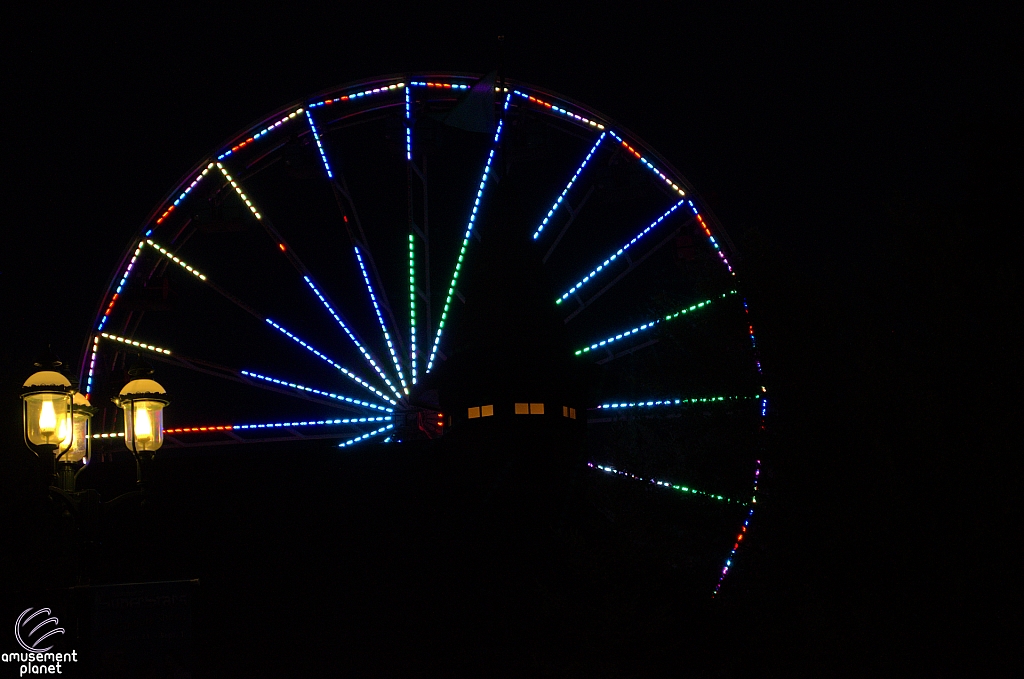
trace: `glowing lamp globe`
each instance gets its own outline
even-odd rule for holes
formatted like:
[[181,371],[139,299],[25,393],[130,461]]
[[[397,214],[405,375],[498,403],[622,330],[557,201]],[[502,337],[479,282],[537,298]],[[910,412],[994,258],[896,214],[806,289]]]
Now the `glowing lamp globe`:
[[71,463],[77,462],[88,457],[90,446],[90,439],[91,419],[95,412],[86,396],[76,392],[73,397],[72,406],[72,416],[73,428],[71,447],[62,460]]
[[114,402],[125,411],[125,445],[135,453],[152,453],[161,447],[163,442],[163,419],[162,410],[169,402],[166,391],[158,382],[150,379],[136,379],[126,384]]
[[35,373],[28,378],[23,386],[21,397],[23,401],[23,428],[26,442],[35,453],[37,447],[48,446],[57,457],[67,452],[72,443],[72,398],[73,390],[68,378],[55,371],[44,370]]

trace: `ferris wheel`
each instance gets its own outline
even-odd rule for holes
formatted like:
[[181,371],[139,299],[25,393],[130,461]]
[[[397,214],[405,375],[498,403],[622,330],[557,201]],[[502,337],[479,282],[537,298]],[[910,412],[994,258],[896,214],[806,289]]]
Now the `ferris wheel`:
[[[738,530],[714,591],[720,587],[753,514],[767,401],[753,327],[734,266],[735,250],[725,232],[680,173],[628,129],[570,98],[523,83],[459,73],[416,73],[362,80],[323,92],[267,115],[196,164],[159,204],[128,243],[102,297],[80,364],[80,389],[98,403],[117,390],[134,353],[161,366],[189,396],[166,410],[165,448],[330,438],[342,448],[436,438],[493,426],[526,423],[579,427],[593,473],[612,474],[718,508]],[[96,439],[117,438],[116,409],[106,408]]]

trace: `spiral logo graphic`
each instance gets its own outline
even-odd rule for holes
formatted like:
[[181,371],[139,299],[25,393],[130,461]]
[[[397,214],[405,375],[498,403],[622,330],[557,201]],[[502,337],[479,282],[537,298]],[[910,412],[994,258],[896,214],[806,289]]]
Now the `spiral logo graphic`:
[[[55,617],[48,617],[37,623],[27,633],[23,630],[28,627],[33,620],[42,614],[51,615],[50,608],[41,608],[32,613],[33,608],[27,608],[17,619],[15,626],[15,635],[18,642],[27,652],[39,653],[51,650],[53,645],[43,648],[35,647],[53,634],[64,634],[65,630],[59,627],[59,620]],[[54,627],[48,631],[44,629],[50,622]],[[33,638],[37,631],[42,633],[38,636]]]

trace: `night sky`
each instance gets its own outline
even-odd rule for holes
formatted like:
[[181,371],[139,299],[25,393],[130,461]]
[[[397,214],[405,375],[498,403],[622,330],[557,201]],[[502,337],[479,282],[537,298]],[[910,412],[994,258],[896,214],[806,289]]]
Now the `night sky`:
[[277,107],[346,81],[409,70],[488,72],[498,65],[497,33],[505,32],[508,76],[567,95],[621,122],[671,161],[701,194],[738,247],[740,272],[757,322],[774,414],[763,489],[761,528],[715,609],[702,610],[718,638],[716,654],[687,648],[712,675],[780,663],[798,672],[906,673],[924,663],[979,661],[997,667],[1020,613],[1009,609],[1006,590],[1021,568],[1012,546],[1011,498],[1019,495],[1002,431],[1009,423],[1010,344],[1019,310],[1020,223],[1005,206],[1020,189],[1020,80],[1007,16],[845,8],[784,11],[768,5],[717,10],[682,6],[667,14],[655,11],[585,12],[551,4],[535,14],[523,9],[461,11],[418,8],[357,14],[328,7],[204,7],[198,12],[170,6],[154,18],[104,9],[38,3],[7,20],[3,50],[5,108],[4,248],[0,249],[0,281],[6,324],[0,359],[5,455],[21,450],[17,389],[47,342],[73,366],[120,253],[152,208],[195,162],[230,136]]

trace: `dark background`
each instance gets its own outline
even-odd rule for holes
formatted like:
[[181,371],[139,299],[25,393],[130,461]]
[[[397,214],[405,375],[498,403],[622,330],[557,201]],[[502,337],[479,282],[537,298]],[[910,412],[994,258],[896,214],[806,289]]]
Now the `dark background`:
[[[699,608],[718,645],[678,650],[711,672],[780,665],[808,673],[908,673],[926,665],[1000,668],[1020,613],[1014,605],[1019,568],[1011,509],[1020,469],[1006,435],[1019,420],[1008,392],[1017,364],[1011,348],[1019,345],[1019,218],[1011,207],[1020,185],[1020,81],[1010,20],[997,12],[873,10],[855,7],[788,9],[759,5],[716,10],[677,4],[672,11],[582,8],[379,8],[354,12],[330,6],[170,6],[146,15],[39,2],[5,19],[3,238],[0,284],[6,326],[0,346],[0,392],[8,405],[0,413],[5,456],[23,455],[16,390],[47,341],[73,365],[117,256],[153,206],[198,158],[265,112],[326,87],[374,74],[430,69],[484,72],[496,67],[496,34],[506,33],[508,75],[571,96],[622,122],[675,164],[704,197],[735,241],[763,352],[773,416],[758,532],[712,608]],[[7,566],[20,557],[5,549]]]

